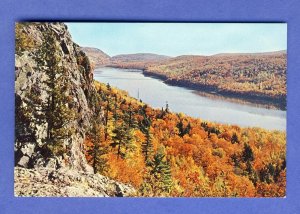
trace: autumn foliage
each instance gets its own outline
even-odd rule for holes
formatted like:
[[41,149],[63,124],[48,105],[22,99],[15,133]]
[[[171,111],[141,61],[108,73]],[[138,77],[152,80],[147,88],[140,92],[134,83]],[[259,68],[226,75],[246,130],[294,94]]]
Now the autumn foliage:
[[116,61],[110,66],[122,68],[141,69],[145,75],[155,76],[163,80],[167,83],[173,85],[186,87],[198,90],[202,92],[204,91],[217,93],[235,98],[243,99],[271,105],[277,108],[286,109],[286,53],[283,51],[276,52],[255,54],[219,54],[211,56],[185,55],[158,61]]
[[[98,93],[97,105],[100,109],[99,113],[100,117],[98,126],[99,134],[96,141],[92,139],[94,135],[92,131],[88,133],[85,143],[85,152],[88,162],[92,165],[98,160],[92,157],[90,150],[96,149],[101,150],[96,157],[100,160],[105,160],[105,164],[96,168],[103,174],[119,181],[131,184],[138,190],[138,195],[143,196],[222,197],[285,197],[286,179],[286,133],[278,131],[269,131],[259,128],[241,128],[237,126],[223,125],[209,122],[187,116],[181,113],[177,114],[171,112],[169,108],[154,109],[131,97],[125,92],[104,84],[95,82]],[[103,161],[99,161],[99,165],[103,164]]]

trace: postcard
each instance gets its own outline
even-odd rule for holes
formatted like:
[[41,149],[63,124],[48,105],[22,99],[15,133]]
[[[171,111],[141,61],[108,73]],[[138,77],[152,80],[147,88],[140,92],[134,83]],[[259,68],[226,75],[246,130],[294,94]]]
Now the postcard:
[[287,23],[186,23],[74,22],[18,22],[15,26],[15,173],[14,185],[15,196],[60,197],[286,197],[286,163]]

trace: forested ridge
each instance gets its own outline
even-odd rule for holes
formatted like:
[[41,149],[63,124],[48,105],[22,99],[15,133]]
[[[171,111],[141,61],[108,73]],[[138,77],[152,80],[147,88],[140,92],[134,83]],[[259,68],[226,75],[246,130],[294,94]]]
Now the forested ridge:
[[102,83],[95,82],[97,94],[94,98],[94,105],[98,107],[99,115],[85,140],[84,147],[85,154],[89,164],[93,167],[95,173],[100,173],[122,182],[131,184],[137,189],[140,196],[162,196],[211,197],[215,196],[226,197],[260,197],[285,196],[286,167],[285,152],[286,154],[285,132],[269,131],[258,128],[241,128],[237,126],[223,125],[189,117],[181,113],[177,114],[172,113],[169,106],[161,109],[154,109],[144,103],[129,96],[126,92]]
[[109,66],[124,68],[130,68],[141,69],[145,75],[157,77],[172,85],[181,86],[203,91],[216,93],[227,96],[248,100],[255,101],[259,103],[271,104],[280,109],[286,109],[286,54],[284,50],[276,52],[251,54],[219,54],[211,56],[185,55],[153,62],[129,61],[116,61]]

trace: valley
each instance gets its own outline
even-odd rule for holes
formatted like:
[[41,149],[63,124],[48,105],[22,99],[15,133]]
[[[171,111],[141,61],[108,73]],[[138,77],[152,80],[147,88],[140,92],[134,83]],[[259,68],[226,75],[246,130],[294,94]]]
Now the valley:
[[240,99],[251,102],[270,106],[282,110],[286,110],[286,51],[273,52],[248,54],[220,54],[209,56],[185,55],[187,56],[169,57],[152,54],[131,54],[111,57],[109,63],[102,65],[116,68],[135,69],[143,70],[144,75],[158,78],[170,85],[178,86],[203,92],[221,95],[221,96]]
[[[286,64],[285,53],[242,54],[234,55],[223,54],[214,56],[186,56],[172,57],[147,53],[110,56],[100,49],[81,47],[73,41],[65,23],[18,23],[16,27],[15,80],[15,196],[113,197],[284,197],[286,193],[286,113],[285,109],[286,91]],[[225,99],[227,93],[232,93],[244,100],[246,96],[266,97],[267,103],[259,104]],[[179,80],[198,86],[206,85],[209,89],[210,95],[203,95],[206,89],[190,90],[179,84]],[[223,93],[223,98],[210,96],[212,92]],[[147,75],[154,76],[160,80],[152,78]]]

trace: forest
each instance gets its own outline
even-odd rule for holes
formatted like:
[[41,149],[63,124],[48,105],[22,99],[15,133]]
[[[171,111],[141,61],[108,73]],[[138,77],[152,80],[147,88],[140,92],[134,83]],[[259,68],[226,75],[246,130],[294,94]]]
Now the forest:
[[219,124],[193,118],[180,113],[172,113],[168,105],[161,109],[154,109],[143,102],[129,96],[126,92],[102,83],[95,82],[97,92],[92,99],[97,109],[97,116],[84,142],[84,153],[89,164],[93,167],[94,173],[99,173],[119,181],[133,185],[138,191],[137,196],[178,197],[285,197],[286,181],[286,133],[278,131],[269,131],[259,128],[241,128],[237,126]]
[[286,109],[286,54],[284,50],[276,52],[255,54],[219,54],[211,56],[207,56],[189,55],[176,57],[153,62],[132,61],[132,62],[117,60],[109,66],[113,67],[142,69],[145,75],[155,76],[163,80],[167,83],[172,85],[181,86],[198,90],[217,93],[221,95],[229,96],[254,101],[267,102],[275,106],[280,109]]

